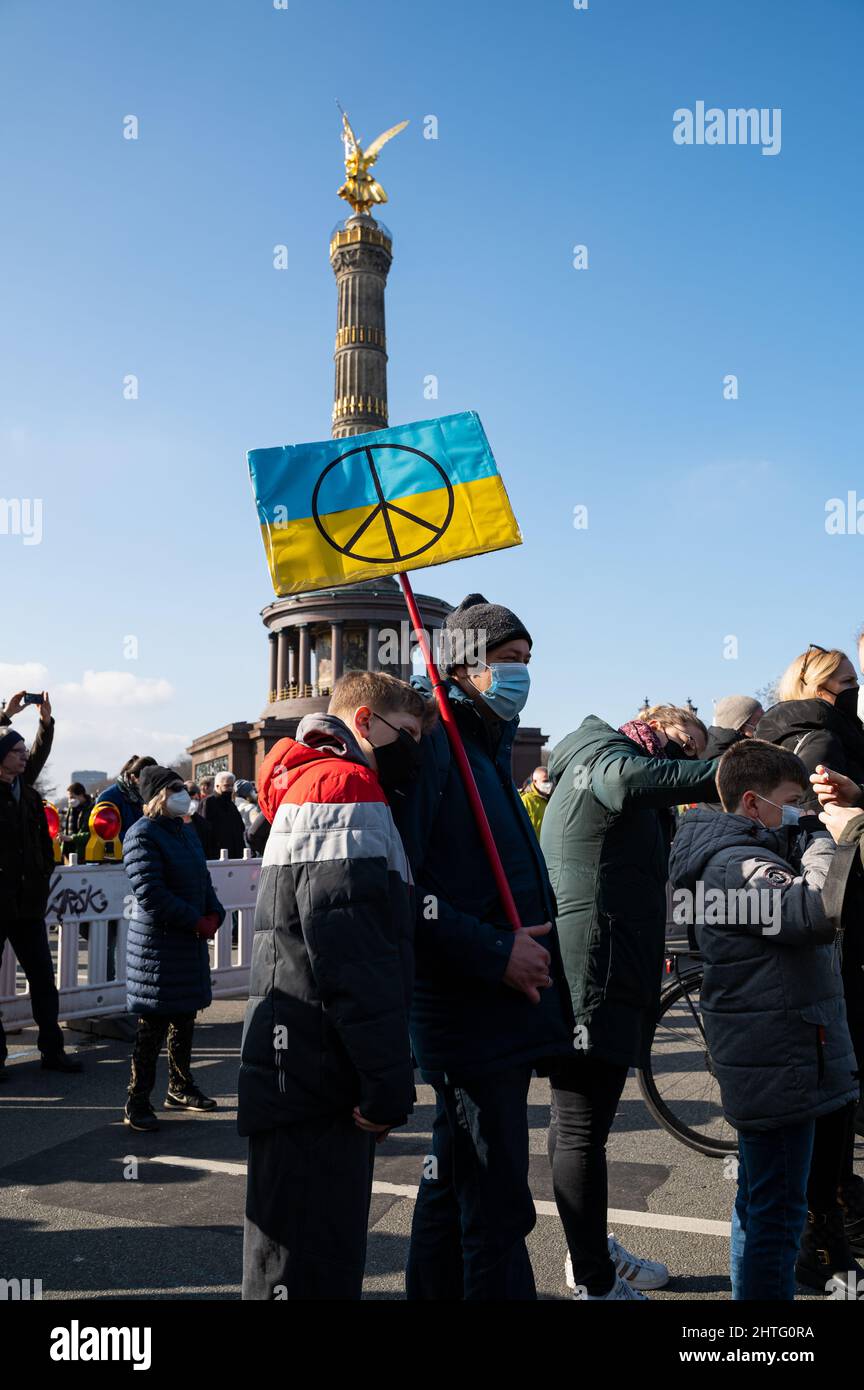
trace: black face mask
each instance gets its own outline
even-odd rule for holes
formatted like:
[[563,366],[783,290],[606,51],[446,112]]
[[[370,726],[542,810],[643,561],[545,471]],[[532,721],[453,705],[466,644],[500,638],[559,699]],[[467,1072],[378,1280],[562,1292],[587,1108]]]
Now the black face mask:
[[[422,766],[423,754],[420,742],[415,740],[405,729],[399,729],[397,739],[385,745],[373,745],[380,783],[385,791],[404,791],[416,782]],[[375,716],[392,729],[396,728],[380,715]]]
[[841,691],[836,697],[834,708],[847,718],[859,725],[858,707],[859,686]]
[[671,739],[667,739],[664,749],[665,757],[672,759],[687,759],[691,756],[681,744]]

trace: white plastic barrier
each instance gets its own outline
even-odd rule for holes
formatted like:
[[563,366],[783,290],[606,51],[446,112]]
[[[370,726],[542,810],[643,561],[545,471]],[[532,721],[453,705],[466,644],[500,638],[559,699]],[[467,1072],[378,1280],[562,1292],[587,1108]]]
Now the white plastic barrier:
[[[60,1002],[60,1020],[121,1013],[126,1011],[126,933],[132,893],[122,862],[58,867],[51,882],[46,921],[50,930],[49,938],[55,958]],[[210,945],[213,997],[243,996],[247,991],[255,901],[262,860],[245,856],[242,860],[221,859],[208,864],[216,894],[226,911],[226,918]],[[0,969],[0,1015],[6,1028],[32,1024],[29,994],[23,976],[18,983],[26,992],[16,993],[16,959],[7,940]],[[115,979],[108,981],[109,926],[115,922],[114,971]],[[235,913],[237,920],[236,946],[231,947]],[[86,927],[87,941],[82,939],[82,927]]]

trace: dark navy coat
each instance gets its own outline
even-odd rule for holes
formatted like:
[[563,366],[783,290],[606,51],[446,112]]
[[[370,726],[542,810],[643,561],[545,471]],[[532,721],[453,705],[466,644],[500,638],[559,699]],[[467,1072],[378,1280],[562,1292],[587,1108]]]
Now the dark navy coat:
[[[444,728],[440,722],[422,741],[424,760],[419,781],[405,794],[391,793],[391,807],[413,869],[416,886],[415,953],[416,970],[410,1032],[417,1061],[426,1074],[468,1077],[573,1055],[572,1014],[556,930],[538,939],[551,956],[552,987],[541,990],[538,1006],[502,981],[514,940]],[[448,692],[478,789],[524,927],[555,920],[555,903],[543,855],[511,774],[511,751],[519,720],[488,722],[455,683],[448,682]],[[417,677],[412,684],[428,694],[430,682]]]
[[124,865],[133,892],[127,938],[127,1009],[136,1014],[184,1014],[208,1007],[212,999],[208,942],[194,930],[200,917],[215,912],[221,922],[226,915],[215,893],[197,834],[180,819],[162,815],[154,819],[143,817],[132,826],[124,842]]

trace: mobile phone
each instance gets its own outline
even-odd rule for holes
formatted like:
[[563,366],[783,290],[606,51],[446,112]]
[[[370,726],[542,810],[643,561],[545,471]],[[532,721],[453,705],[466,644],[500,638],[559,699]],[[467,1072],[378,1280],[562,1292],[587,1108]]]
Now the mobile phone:
[[33,704],[40,705],[42,702],[42,693],[29,693],[25,692],[23,700],[23,706],[31,705]]

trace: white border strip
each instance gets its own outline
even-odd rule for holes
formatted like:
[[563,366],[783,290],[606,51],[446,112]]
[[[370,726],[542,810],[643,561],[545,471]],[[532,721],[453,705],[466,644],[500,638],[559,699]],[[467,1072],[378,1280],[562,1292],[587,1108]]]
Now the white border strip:
[[[642,1212],[619,1209],[608,1209],[608,1224],[660,1230],[669,1230],[718,1236],[728,1238],[730,1234],[730,1222],[682,1216],[673,1216],[650,1212]],[[243,1177],[246,1173],[246,1164],[237,1162],[162,1155],[151,1157],[148,1162]],[[375,1180],[372,1187],[373,1194],[388,1195],[415,1200],[418,1189],[416,1185],[402,1185]],[[536,1212],[542,1216],[558,1216],[555,1202],[535,1201]]]

